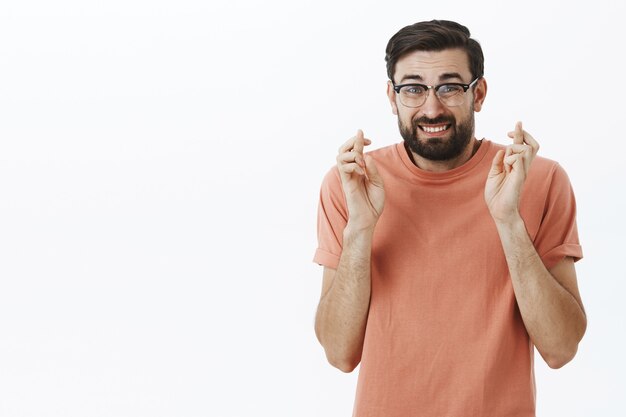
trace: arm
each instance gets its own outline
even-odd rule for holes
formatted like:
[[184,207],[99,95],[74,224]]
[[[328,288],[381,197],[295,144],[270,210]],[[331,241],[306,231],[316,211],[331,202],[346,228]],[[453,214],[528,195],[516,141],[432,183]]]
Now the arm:
[[363,137],[363,133],[359,131],[356,136],[351,139],[340,148],[337,162],[348,209],[348,221],[343,233],[342,253],[336,270],[325,266],[322,292],[315,322],[315,329],[318,339],[324,348],[329,362],[334,366],[345,372],[351,372],[360,361],[369,307],[371,284],[370,268],[372,240],[376,223],[382,211],[384,203],[384,192],[381,178],[372,159],[363,155],[363,147],[371,142]]
[[326,267],[324,269],[322,293],[316,317],[315,330],[319,341],[324,347],[328,361],[337,368],[345,372],[350,372],[357,366],[360,361],[369,306],[371,285],[370,272],[371,232],[350,232],[347,227],[344,233],[344,245],[337,270]]
[[573,358],[586,329],[586,316],[578,290],[573,259],[566,257],[548,272],[527,233],[525,225],[518,211],[520,193],[532,160],[538,151],[539,145],[518,123],[514,132],[509,134],[515,141],[505,151],[498,152],[494,158],[485,189],[485,198],[499,234],[509,269],[516,299],[523,321],[531,339],[546,362],[552,368],[560,368]]
[[561,367],[574,358],[579,343],[585,332],[587,321],[578,289],[573,258],[566,257],[548,272],[536,251],[527,233],[523,220],[520,218],[510,223],[497,225],[510,272],[516,299],[526,328],[532,341],[547,364],[554,369]]

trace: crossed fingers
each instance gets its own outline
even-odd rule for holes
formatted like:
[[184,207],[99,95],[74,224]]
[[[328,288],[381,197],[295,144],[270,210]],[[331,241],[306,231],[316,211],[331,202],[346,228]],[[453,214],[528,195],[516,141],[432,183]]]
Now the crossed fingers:
[[517,122],[514,131],[508,133],[508,136],[513,139],[513,144],[507,146],[504,157],[504,166],[507,173],[516,168],[521,169],[527,172],[531,163],[539,149],[539,144],[530,134],[522,129],[522,122]]
[[365,163],[363,155],[364,146],[371,144],[371,141],[363,136],[363,132],[359,129],[356,135],[348,140],[339,148],[336,160],[340,173],[345,174],[351,174],[355,173],[361,175],[365,175]]

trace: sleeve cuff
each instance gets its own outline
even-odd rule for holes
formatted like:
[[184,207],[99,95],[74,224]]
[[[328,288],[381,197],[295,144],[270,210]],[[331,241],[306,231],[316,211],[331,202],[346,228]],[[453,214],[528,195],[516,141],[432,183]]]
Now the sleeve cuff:
[[339,261],[339,256],[330,253],[322,249],[318,248],[315,253],[313,261],[318,264],[324,266],[334,269],[337,269]]
[[567,243],[556,247],[541,256],[543,262],[545,267],[549,270],[558,264],[564,257],[568,256],[573,258],[575,262],[583,258],[582,248],[580,245],[572,243]]

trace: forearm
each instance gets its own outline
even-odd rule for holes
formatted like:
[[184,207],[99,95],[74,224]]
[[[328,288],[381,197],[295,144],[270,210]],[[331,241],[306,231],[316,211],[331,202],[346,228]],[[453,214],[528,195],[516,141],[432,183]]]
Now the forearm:
[[526,328],[531,339],[550,367],[559,368],[571,360],[575,354],[586,328],[586,317],[581,304],[570,292],[563,287],[545,267],[526,230],[522,217],[516,216],[514,220],[504,223],[496,223],[511,276],[515,296]]
[[326,355],[330,363],[345,372],[353,370],[360,361],[369,307],[371,287],[371,273],[370,266],[373,229],[356,230],[348,225],[344,231],[342,254],[331,286],[321,298],[318,308],[315,327],[318,338],[325,349]]

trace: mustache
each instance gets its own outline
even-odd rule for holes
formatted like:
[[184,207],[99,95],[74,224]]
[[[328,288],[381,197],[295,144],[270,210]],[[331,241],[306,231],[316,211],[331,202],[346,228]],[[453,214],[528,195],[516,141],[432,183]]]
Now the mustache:
[[446,116],[439,116],[433,119],[423,116],[419,118],[414,120],[413,123],[414,127],[417,127],[417,125],[422,124],[450,124],[454,125],[456,120],[452,117]]

